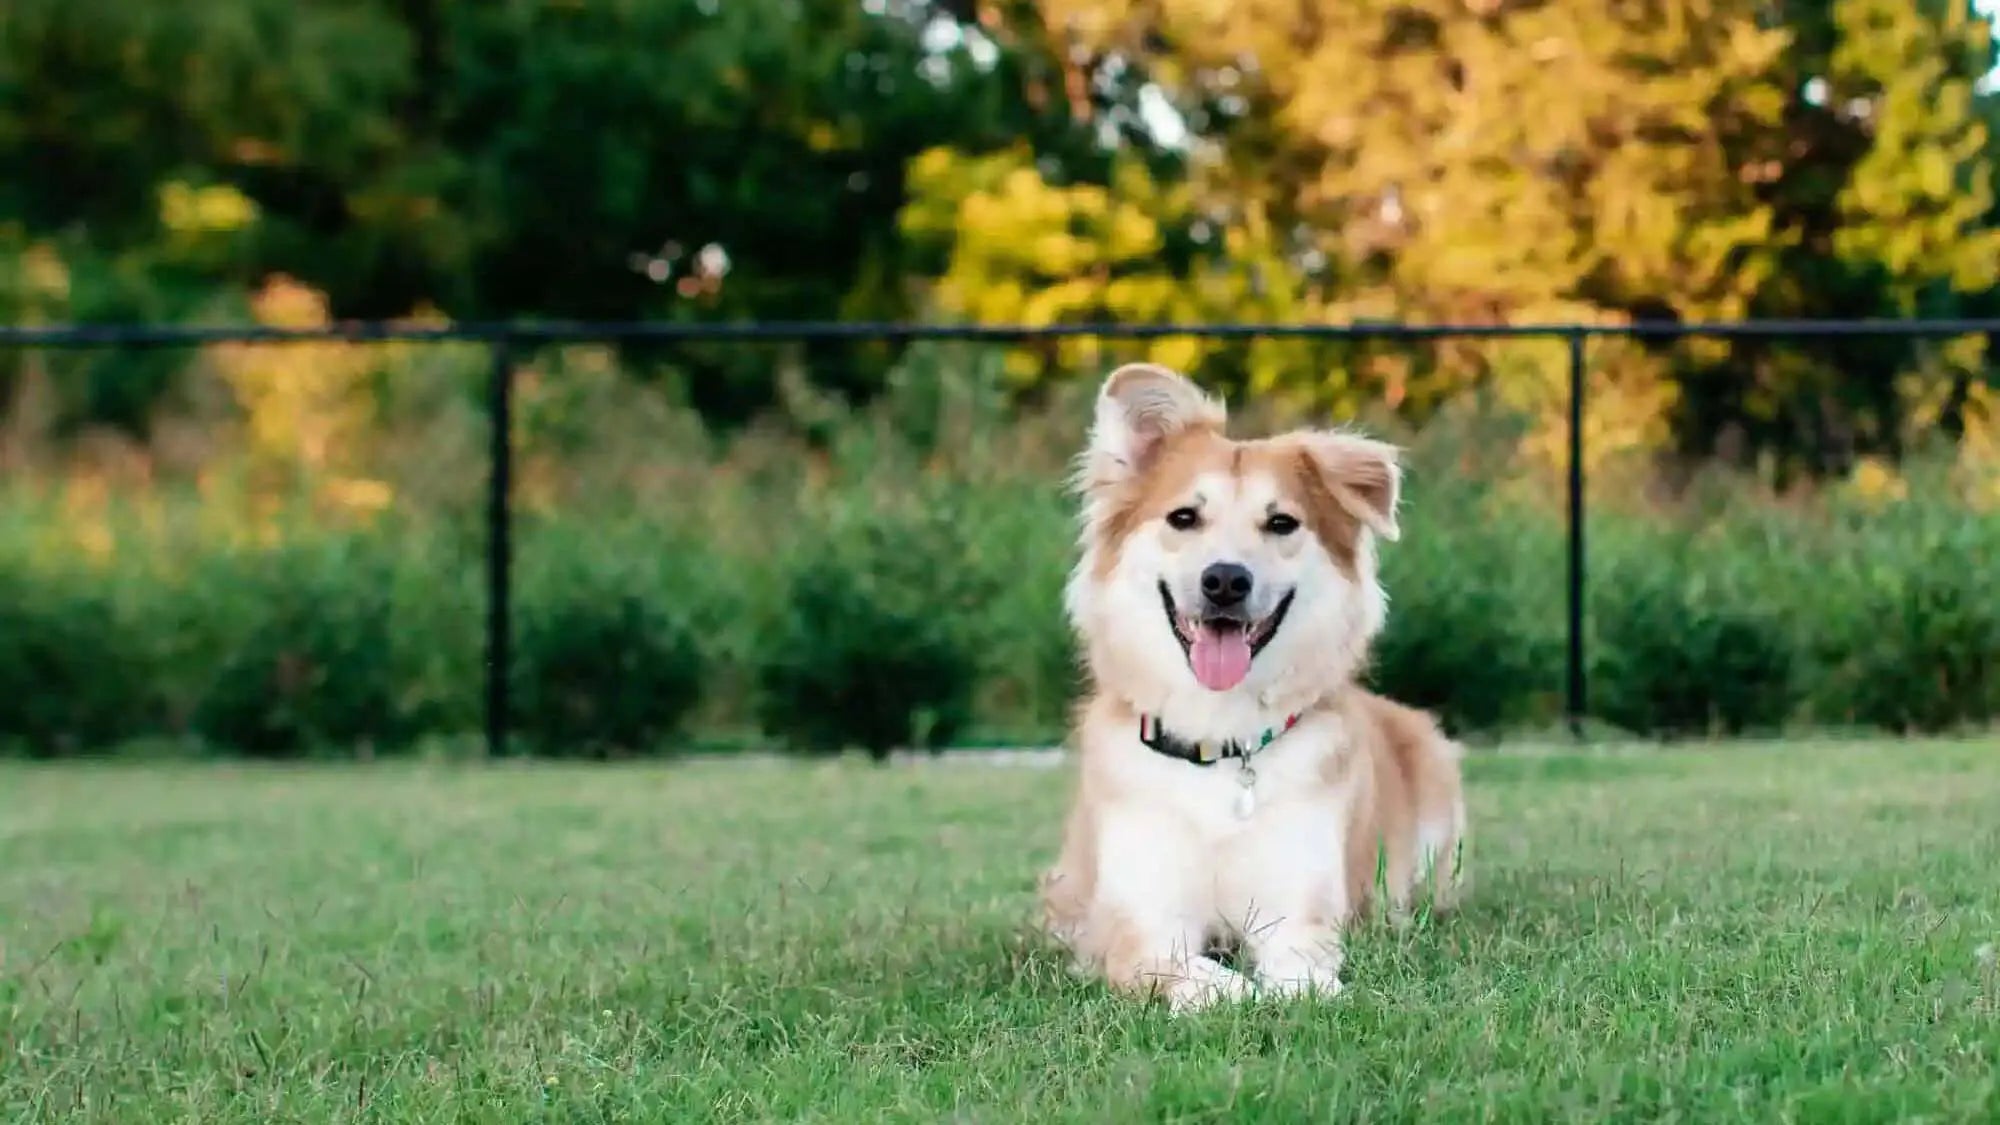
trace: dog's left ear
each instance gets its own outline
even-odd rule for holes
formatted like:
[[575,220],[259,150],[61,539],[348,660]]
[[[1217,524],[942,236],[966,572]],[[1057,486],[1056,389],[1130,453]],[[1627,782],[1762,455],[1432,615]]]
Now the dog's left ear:
[[1166,440],[1180,433],[1201,428],[1220,432],[1227,423],[1224,404],[1204,393],[1185,376],[1156,364],[1136,363],[1120,366],[1107,377],[1098,395],[1082,477],[1086,489],[1120,483],[1144,471]]
[[1322,432],[1309,435],[1304,440],[1305,453],[1320,482],[1343,509],[1384,540],[1395,541],[1401,536],[1397,516],[1402,473],[1397,446],[1352,434]]

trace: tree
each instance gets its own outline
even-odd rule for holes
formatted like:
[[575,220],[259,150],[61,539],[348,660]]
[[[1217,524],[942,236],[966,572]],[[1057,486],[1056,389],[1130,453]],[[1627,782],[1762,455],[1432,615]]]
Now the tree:
[[[1811,0],[1785,8],[1795,34],[1781,65],[1787,95],[1782,154],[1762,181],[1782,239],[1778,261],[1750,305],[1754,314],[1775,319],[1966,315],[1995,290],[2000,243],[1993,224],[1992,145],[1975,87],[1994,64],[1991,31],[1964,0]],[[1899,456],[1920,403],[1937,419],[1965,400],[1965,387],[1982,361],[1981,341],[1962,341],[1945,348],[1894,338],[1845,338],[1836,340],[1744,341],[1681,367],[1682,408],[1677,427],[1683,452],[1771,461],[1781,473],[1839,474],[1866,455]]]
[[[1070,85],[1162,90],[1189,130],[1191,210],[1288,268],[1268,275],[1296,288],[1262,304],[1336,322],[1382,317],[1458,322],[1942,314],[1995,288],[1988,143],[1973,83],[1991,68],[1991,37],[1964,0],[1796,0],[1776,7],[1751,0],[1653,0],[1637,4],[1551,4],[1519,0],[1352,0],[1335,6],[1296,0],[1043,0],[1008,8],[1019,41],[1058,54],[1082,75]],[[1626,406],[1667,414],[1677,449],[1822,472],[1841,471],[1856,451],[1896,450],[1907,409],[1895,376],[1923,359],[1904,343],[1702,342],[1596,351],[1609,390],[1625,390]],[[1556,359],[1485,345],[1445,345],[1413,361],[1362,351],[1331,372],[1308,356],[1276,382],[1295,387],[1374,385],[1388,401],[1418,410],[1481,380],[1552,392],[1561,385]],[[1071,289],[1077,279],[1023,268],[1005,279],[1031,307],[1041,289]],[[1962,350],[1946,358],[1965,377],[1974,358]]]
[[[279,272],[329,293],[336,317],[392,317],[429,303],[453,318],[895,318],[910,311],[909,266],[896,226],[909,159],[940,143],[978,152],[1024,139],[1046,151],[1080,150],[1066,104],[1026,97],[1036,78],[976,30],[919,0],[584,0],[560,5],[526,0],[450,5],[431,0],[212,0],[133,4],[103,0],[21,0],[0,21],[0,153],[36,173],[0,182],[0,221],[18,223],[21,243],[54,245],[79,280],[68,315],[151,320],[193,315],[218,292],[241,293]],[[681,348],[630,357],[683,371],[699,405],[736,417],[770,402],[774,357],[738,347],[725,354]],[[162,223],[160,193],[171,185],[235,190],[252,204],[252,221],[193,255]],[[889,356],[881,347],[832,347],[804,358],[815,376],[852,391],[870,390]],[[81,284],[101,274],[124,288]]]

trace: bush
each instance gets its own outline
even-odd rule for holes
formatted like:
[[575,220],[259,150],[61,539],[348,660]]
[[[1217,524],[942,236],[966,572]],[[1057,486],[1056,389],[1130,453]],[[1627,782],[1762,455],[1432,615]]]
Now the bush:
[[34,573],[22,567],[0,566],[0,699],[0,745],[12,743],[39,757],[104,750],[118,741],[157,730],[160,707],[138,643],[108,597],[69,579]]
[[1545,717],[1560,680],[1560,616],[1551,599],[1530,597],[1519,577],[1521,544],[1463,532],[1477,516],[1419,530],[1384,550],[1384,584],[1390,599],[1385,629],[1371,650],[1366,680],[1371,687],[1405,704],[1433,711],[1453,735],[1491,731]]
[[1052,482],[1038,489],[986,490],[981,508],[955,501],[953,510],[969,529],[971,556],[954,559],[948,565],[975,570],[991,597],[982,597],[966,623],[980,664],[977,709],[983,733],[1030,741],[1058,737],[1068,723],[1082,680],[1081,653],[1063,610],[1062,588],[1075,554],[1075,526],[1071,508]]
[[1371,687],[1405,704],[1434,712],[1453,735],[1492,731],[1530,719],[1558,682],[1556,645],[1526,629],[1516,606],[1493,583],[1467,580],[1399,596],[1383,633],[1372,651],[1366,680]]
[[[637,466],[607,456],[582,477],[560,464],[583,449],[523,458],[513,719],[522,753],[600,756],[657,751],[682,735],[721,749],[759,733],[808,753],[1048,737],[1064,725],[1082,677],[1059,595],[1075,551],[1075,513],[1052,452],[1072,449],[1087,409],[1010,423],[1006,396],[933,385],[913,374],[897,412],[830,411],[816,451],[776,425]],[[219,751],[273,756],[381,750],[476,732],[483,714],[484,538],[478,510],[437,502],[444,484],[406,492],[372,515],[319,506],[254,507],[251,481],[223,473],[213,491],[165,490],[141,503],[10,483],[0,521],[0,746],[52,755],[192,730]],[[1798,722],[1930,731],[1983,723],[2000,711],[2000,603],[1984,580],[2000,547],[2000,518],[1974,494],[1914,478],[1908,491],[1807,495],[1786,504],[1720,473],[1709,499],[1597,504],[1591,517],[1592,714],[1644,734],[1738,733]],[[1482,438],[1447,434],[1412,462],[1402,541],[1381,547],[1390,616],[1367,669],[1373,687],[1434,712],[1460,737],[1539,728],[1559,715],[1564,640],[1562,511],[1510,462],[1481,463]],[[291,545],[246,553],[217,545],[260,533],[267,518],[286,526]],[[396,454],[399,465],[429,458],[429,436]]]
[[1596,626],[1590,665],[1590,712],[1631,732],[1670,737],[1774,730],[1782,726],[1798,704],[1795,649],[1791,638],[1774,614],[1754,608],[1747,598],[1691,568],[1685,552],[1640,555],[1602,575],[1592,611]]
[[666,599],[685,600],[689,592],[647,583],[635,570],[615,564],[572,562],[552,566],[523,586],[514,665],[516,728],[534,751],[557,757],[605,757],[665,749],[701,699],[705,659],[690,621],[668,608]]
[[793,559],[779,616],[759,661],[760,715],[767,731],[794,749],[823,754],[858,747],[879,760],[901,745],[939,749],[955,738],[968,722],[979,667],[967,631],[976,618],[987,586],[963,561],[967,555],[947,508],[933,507],[913,514],[839,514]]
[[2000,711],[2000,602],[1993,593],[1991,547],[1956,534],[1940,543],[1895,543],[1888,559],[1862,562],[1855,568],[1852,594],[1821,628],[1814,651],[1821,669],[1814,707],[1818,717],[1906,732],[1934,732],[1983,723]]
[[291,757],[328,750],[368,752],[401,746],[420,726],[400,695],[409,678],[395,659],[398,630],[418,626],[399,621],[392,595],[398,577],[383,544],[364,537],[292,544],[221,562],[206,577],[225,584],[224,591],[210,595],[245,609],[249,618],[231,638],[194,711],[196,732],[216,746],[257,757]]

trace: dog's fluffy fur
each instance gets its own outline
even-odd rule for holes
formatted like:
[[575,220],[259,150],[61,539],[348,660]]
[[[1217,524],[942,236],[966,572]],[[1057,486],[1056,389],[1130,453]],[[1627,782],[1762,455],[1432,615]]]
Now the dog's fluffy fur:
[[[1225,409],[1177,373],[1151,365],[1129,365],[1105,380],[1076,484],[1083,501],[1082,553],[1065,593],[1068,615],[1084,646],[1093,684],[1078,713],[1079,778],[1059,858],[1041,881],[1045,925],[1077,958],[1123,992],[1164,995],[1177,1011],[1254,993],[1338,992],[1343,929],[1382,895],[1392,917],[1403,917],[1426,896],[1432,908],[1448,908],[1463,891],[1466,828],[1457,748],[1426,715],[1363,690],[1355,683],[1369,643],[1383,625],[1386,599],[1376,580],[1376,541],[1396,539],[1401,474],[1394,446],[1340,432],[1300,431],[1248,442],[1227,438]],[[1299,721],[1252,757],[1254,805],[1244,816],[1238,760],[1199,765],[1158,754],[1139,739],[1142,713],[1183,739],[1255,741],[1296,713]],[[1246,670],[1197,673],[1192,637],[1216,621],[1262,640]],[[1217,562],[1245,567],[1255,585],[1239,607],[1218,607],[1203,599],[1202,572]],[[1248,961],[1239,971],[1205,954],[1220,944],[1237,948]]]

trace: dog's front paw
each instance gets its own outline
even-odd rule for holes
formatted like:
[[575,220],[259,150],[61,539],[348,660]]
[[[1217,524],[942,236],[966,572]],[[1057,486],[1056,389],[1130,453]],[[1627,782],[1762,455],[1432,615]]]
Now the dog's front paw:
[[1192,960],[1184,971],[1165,984],[1164,993],[1171,1012],[1177,1015],[1200,1011],[1220,1003],[1246,1000],[1254,994],[1254,987],[1249,978],[1211,959],[1203,957]]
[[1302,974],[1259,981],[1263,990],[1270,995],[1283,999],[1298,997],[1308,997],[1318,1000],[1331,1000],[1339,996],[1344,989],[1344,984],[1334,971],[1310,970]]
[[1303,996],[1321,1000],[1330,1000],[1340,995],[1345,987],[1339,977],[1340,961],[1332,958],[1316,959],[1297,956],[1272,958],[1272,964],[1258,968],[1257,981],[1260,992],[1283,999]]

